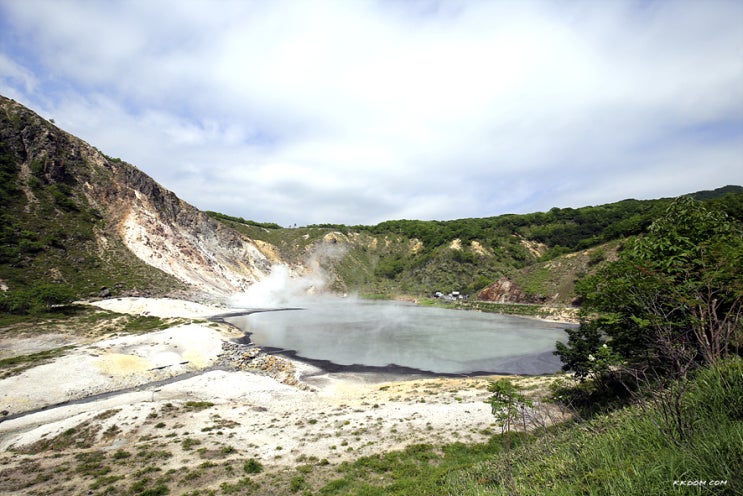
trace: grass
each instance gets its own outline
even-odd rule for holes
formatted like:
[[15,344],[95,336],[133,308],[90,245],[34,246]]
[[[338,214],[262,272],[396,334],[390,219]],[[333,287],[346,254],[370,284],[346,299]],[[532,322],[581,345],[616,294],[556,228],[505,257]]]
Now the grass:
[[98,417],[83,422],[74,427],[70,427],[56,436],[49,438],[43,438],[17,451],[26,454],[37,454],[49,451],[64,451],[72,448],[81,449],[91,448],[95,443],[101,430],[101,426],[99,422],[102,418]]
[[181,445],[183,450],[190,450],[195,446],[201,445],[201,441],[196,439],[190,438],[186,438],[182,440]]
[[55,333],[66,334],[76,337],[82,336],[97,337],[120,333],[137,334],[155,331],[191,322],[191,320],[178,318],[162,318],[150,316],[136,316],[101,310],[91,306],[83,305],[73,305],[64,313],[50,313],[32,316],[22,316],[0,313],[0,332],[5,336],[20,335],[30,333],[37,335],[41,335],[45,333]]
[[210,408],[210,407],[214,406],[214,403],[206,401],[188,401],[183,406],[184,410],[189,411],[199,411]]
[[554,279],[555,275],[552,273],[555,272],[543,266],[535,269],[527,273],[522,276],[522,287],[525,292],[530,295],[543,295],[546,293],[545,286]]
[[0,380],[11,376],[16,375],[29,368],[49,362],[51,359],[56,358],[62,355],[74,346],[64,346],[35,353],[0,359]]
[[159,330],[162,330],[188,322],[186,319],[165,319],[153,316],[128,316],[123,326],[122,331],[123,332],[135,334],[141,334]]
[[222,494],[259,494],[254,492],[260,487],[248,477],[244,477],[233,483],[228,483],[226,482],[221,484],[220,487]]
[[552,312],[549,307],[535,304],[500,303],[480,301],[472,301],[460,304],[465,308],[494,313],[501,313],[513,315],[542,318],[548,318],[552,316]]
[[[743,360],[737,359],[700,373],[685,400],[685,413],[694,427],[680,444],[658,427],[664,419],[658,409],[644,409],[632,406],[582,422],[571,422],[530,434],[512,433],[512,466],[515,488],[519,495],[603,495],[626,494],[660,495],[671,494],[740,494],[743,490],[743,406]],[[339,466],[341,477],[327,483],[320,489],[320,494],[408,495],[429,494],[474,495],[507,495],[513,492],[510,486],[503,441],[499,434],[488,443],[473,445],[455,444],[439,447],[424,444],[412,446],[403,451],[362,458]],[[679,482],[708,481],[704,486],[679,486]]]
[[245,461],[243,467],[245,474],[255,474],[259,473],[263,471],[263,466],[256,458],[252,458]]

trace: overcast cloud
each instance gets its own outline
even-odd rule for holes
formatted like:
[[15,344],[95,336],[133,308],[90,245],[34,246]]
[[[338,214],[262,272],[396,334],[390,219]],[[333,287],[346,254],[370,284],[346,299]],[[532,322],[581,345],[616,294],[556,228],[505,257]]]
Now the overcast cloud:
[[349,0],[164,1],[0,0],[0,92],[26,105],[107,153],[132,163],[199,208],[284,225],[320,223],[372,224],[392,218],[445,219],[486,216],[676,195],[743,182],[743,2],[737,1],[437,1]]

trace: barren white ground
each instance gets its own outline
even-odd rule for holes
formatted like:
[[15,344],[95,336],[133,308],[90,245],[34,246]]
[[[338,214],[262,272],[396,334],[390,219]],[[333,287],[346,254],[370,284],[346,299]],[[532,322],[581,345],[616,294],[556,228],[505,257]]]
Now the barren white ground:
[[[379,377],[360,374],[328,374],[304,364],[295,363],[302,379],[312,386],[311,391],[285,385],[257,372],[211,370],[184,380],[155,387],[146,385],[153,381],[201,369],[216,363],[223,341],[240,335],[236,330],[203,321],[143,335],[125,335],[79,346],[65,356],[0,381],[0,409],[13,414],[103,392],[133,387],[137,389],[88,402],[59,406],[0,422],[0,457],[11,457],[9,449],[21,448],[42,439],[50,439],[106,411],[111,415],[101,421],[103,432],[114,426],[115,437],[99,435],[97,448],[118,449],[148,438],[162,438],[171,432],[197,440],[203,448],[216,449],[226,446],[236,448],[235,457],[256,457],[266,465],[292,465],[307,456],[334,462],[423,442],[482,441],[501,428],[494,426],[490,407],[486,403],[488,378],[437,378],[379,382]],[[117,312],[197,319],[226,311],[179,300],[134,298],[103,301],[95,304]],[[179,467],[192,455],[184,449],[164,462],[164,466]],[[200,410],[181,408],[189,402],[210,402],[214,405]],[[16,347],[31,346],[27,343],[15,342]]]

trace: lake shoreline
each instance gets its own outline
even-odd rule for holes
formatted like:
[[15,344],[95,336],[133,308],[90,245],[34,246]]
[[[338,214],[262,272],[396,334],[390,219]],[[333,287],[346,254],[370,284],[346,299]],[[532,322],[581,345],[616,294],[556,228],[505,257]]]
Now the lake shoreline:
[[[558,372],[561,364],[553,355],[555,341],[565,339],[563,323],[517,315],[465,311],[473,317],[464,321],[451,312],[456,309],[444,307],[429,308],[435,314],[430,328],[417,323],[420,318],[428,318],[429,307],[408,301],[390,300],[349,300],[339,298],[302,301],[303,307],[284,307],[273,309],[248,309],[215,316],[210,319],[228,323],[245,335],[237,342],[258,346],[266,352],[308,364],[330,373],[358,373],[421,377],[472,377],[492,375],[549,375]],[[472,350],[460,352],[447,346],[457,341],[455,328],[465,339],[473,325],[480,339],[486,338],[482,345],[494,350],[517,346],[513,340],[520,341],[521,325],[517,322],[524,322],[524,343],[532,342],[531,347],[513,352],[495,351],[493,355]],[[403,352],[392,344],[379,344],[398,337],[405,342],[422,337],[431,346],[430,355],[441,358],[437,368],[425,367],[426,347]],[[287,310],[308,310],[307,317],[266,315],[267,323],[256,326],[258,321],[246,318],[257,313],[274,313],[270,310],[283,312]],[[337,347],[335,336],[339,336],[348,348],[341,358],[333,352]],[[326,342],[330,345],[324,356],[305,346]],[[395,350],[391,355],[369,355],[378,346]],[[280,341],[267,338],[275,327],[279,333]],[[539,322],[546,325],[535,327],[525,322]],[[332,323],[332,331],[323,318]],[[352,347],[357,347],[359,354],[355,354]],[[402,362],[396,361],[395,356],[403,358]],[[489,332],[492,324],[496,334]],[[379,312],[370,318],[369,312]],[[260,339],[255,339],[256,332],[260,335]]]

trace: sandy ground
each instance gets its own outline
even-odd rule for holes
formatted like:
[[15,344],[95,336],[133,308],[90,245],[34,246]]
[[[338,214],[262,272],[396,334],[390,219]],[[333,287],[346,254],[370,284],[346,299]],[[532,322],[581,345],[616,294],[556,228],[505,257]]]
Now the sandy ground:
[[[175,468],[198,461],[182,441],[187,436],[203,450],[235,449],[235,456],[257,458],[267,465],[289,466],[309,457],[336,462],[421,442],[482,441],[499,430],[485,401],[489,378],[426,378],[380,382],[380,376],[357,374],[327,374],[308,365],[294,362],[300,378],[312,387],[305,390],[280,383],[258,372],[213,370],[182,380],[158,386],[147,385],[153,381],[201,370],[216,363],[222,351],[222,342],[238,335],[227,327],[205,322],[183,325],[143,335],[125,335],[79,346],[66,355],[0,381],[0,410],[5,410],[6,419],[0,423],[0,465],[12,465],[18,453],[38,443],[61,438],[72,429],[95,422],[97,427],[88,447],[107,450],[135,447],[145,441],[157,443],[172,453],[162,466]],[[130,298],[100,302],[95,304],[113,311],[172,317],[198,318],[226,311],[179,300]],[[124,387],[134,390],[83,403],[72,403],[12,418],[15,414]]]
[[133,297],[129,298],[119,298],[102,300],[91,302],[92,305],[107,310],[122,313],[137,315],[150,315],[165,318],[171,317],[194,318],[204,318],[229,311],[231,309],[226,309],[222,307],[210,306],[184,300],[180,300],[168,298],[142,298]]
[[94,344],[82,346],[52,362],[34,367],[0,382],[0,410],[13,414],[91,395],[140,385],[207,367],[213,363],[221,351],[222,334],[203,325],[190,324],[152,333],[142,336],[132,335],[103,340]]
[[[257,458],[268,464],[295,464],[297,458],[314,456],[334,461],[401,447],[414,442],[430,442],[448,440],[474,441],[488,438],[481,431],[489,427],[493,418],[484,400],[483,380],[461,381],[438,379],[385,383],[367,383],[334,380],[318,391],[305,391],[278,383],[271,378],[246,372],[229,372],[216,370],[182,381],[154,388],[131,392],[88,403],[64,406],[0,423],[0,451],[31,445],[41,439],[50,439],[106,411],[117,410],[115,414],[101,422],[102,433],[115,424],[120,430],[115,439],[100,440],[103,446],[112,448],[135,444],[139,438],[175,431],[199,438],[202,443],[219,445],[222,439],[210,437],[209,425],[222,425],[232,445],[246,447],[243,455]],[[151,418],[161,418],[171,407],[205,401],[215,404],[201,411],[166,415],[165,426],[156,427]],[[176,457],[171,463],[178,465],[182,457]]]

